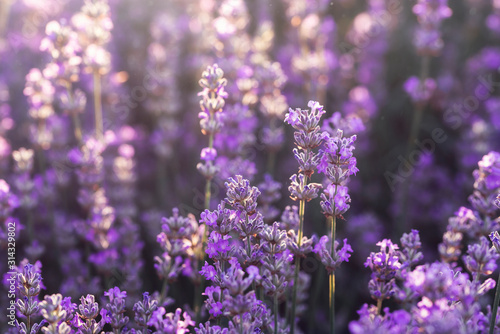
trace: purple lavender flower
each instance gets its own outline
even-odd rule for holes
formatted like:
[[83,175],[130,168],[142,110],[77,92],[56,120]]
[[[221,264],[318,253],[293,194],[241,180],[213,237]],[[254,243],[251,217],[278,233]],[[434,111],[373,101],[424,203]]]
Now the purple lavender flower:
[[419,22],[423,25],[430,25],[435,26],[439,25],[442,20],[451,16],[453,11],[447,6],[447,0],[419,0],[417,4],[413,8],[413,12],[418,18]]
[[302,174],[295,174],[290,177],[291,184],[288,189],[290,193],[290,198],[295,201],[301,201],[303,200],[307,202],[317,197],[320,187],[321,189],[321,184],[315,183],[307,183],[306,179],[306,175],[301,173]]
[[159,306],[153,313],[148,323],[149,326],[153,326],[158,334],[182,334],[189,333],[188,328],[190,326],[194,326],[195,322],[191,320],[191,318],[187,312],[184,312],[179,308],[176,309],[175,313],[166,313],[165,308]]
[[71,333],[71,329],[67,322],[69,322],[73,317],[73,312],[76,307],[76,304],[72,304],[69,298],[63,298],[61,294],[54,294],[49,296],[45,296],[44,300],[39,305],[42,315],[49,325],[47,328],[43,328],[42,332],[46,334],[50,334]]
[[293,110],[290,108],[288,113],[285,116],[285,121],[298,131],[294,132],[295,143],[299,149],[303,151],[303,153],[299,153],[296,149],[294,152],[295,157],[299,163],[300,172],[309,177],[312,175],[317,164],[317,154],[313,153],[312,150],[320,145],[324,138],[324,134],[320,130],[319,124],[321,117],[325,112],[322,105],[315,101],[309,101],[308,106],[312,110],[307,110],[297,109]]
[[436,82],[431,78],[426,78],[425,82],[421,83],[419,78],[413,76],[409,78],[404,84],[404,88],[406,92],[407,92],[411,99],[414,104],[426,104],[430,99],[434,93],[436,89]]
[[133,310],[136,316],[134,317],[136,324],[143,328],[145,330],[147,330],[148,324],[154,311],[157,309],[158,301],[154,299],[152,299],[148,292],[143,292],[143,300],[138,302],[134,304]]
[[486,237],[480,237],[480,243],[473,244],[468,246],[467,254],[464,258],[464,262],[468,270],[472,273],[474,277],[481,275],[491,275],[497,267],[496,262],[499,256],[493,247],[491,247]]
[[407,330],[411,322],[411,316],[404,310],[395,311],[391,314],[388,308],[384,309],[384,315],[378,314],[378,308],[374,305],[369,307],[368,304],[364,304],[362,308],[356,312],[359,314],[359,320],[349,322],[349,329],[351,333],[356,334],[370,333],[377,334],[389,333],[392,334],[405,333]]
[[339,245],[339,241],[335,240],[334,254],[334,258],[332,258],[331,251],[331,240],[325,235],[319,239],[319,241],[314,248],[313,252],[317,254],[322,262],[326,269],[328,274],[334,273],[339,266],[344,262],[349,262],[349,259],[353,251],[351,247],[347,242],[347,238],[343,240],[343,245],[341,249],[338,249]]
[[212,135],[219,131],[223,124],[223,120],[221,113],[225,103],[224,98],[226,98],[227,94],[224,89],[227,83],[227,79],[223,78],[224,74],[223,70],[216,64],[208,67],[202,74],[202,79],[198,82],[203,89],[198,95],[203,98],[200,102],[201,112],[199,113],[200,125],[204,134],[208,135]]
[[[17,290],[22,297],[17,300],[16,306],[20,313],[27,318],[26,333],[30,333],[32,322],[32,317],[38,315],[39,309],[39,303],[36,297],[38,296],[42,287],[41,284],[42,278],[39,269],[29,263],[24,266],[22,273],[19,273],[17,279]],[[35,329],[36,324],[32,327]]]
[[380,252],[376,253],[372,252],[365,262],[365,266],[370,268],[372,271],[371,279],[369,283],[370,293],[374,299],[381,300],[391,297],[394,293],[395,283],[395,278],[398,271],[401,267],[397,250],[399,249],[398,245],[394,244],[389,239],[385,239],[377,243],[377,246],[380,246]]
[[337,130],[336,136],[328,136],[325,142],[325,148],[320,151],[321,159],[318,167],[318,171],[325,174],[327,176],[331,183],[338,185],[346,181],[349,176],[354,174],[359,171],[356,165],[356,159],[352,153],[355,148],[353,144],[356,140],[356,135],[349,137],[343,137],[343,133],[341,130]]
[[419,250],[421,246],[420,238],[418,230],[414,230],[412,229],[410,233],[404,233],[400,240],[402,248],[402,250],[398,252],[399,259],[402,265],[401,268],[410,268],[423,259],[423,254]]
[[458,273],[454,273],[449,264],[445,263],[433,262],[435,263],[417,266],[413,271],[409,273],[405,282],[406,286],[421,296],[425,296],[432,301],[436,301],[442,298],[446,298],[450,300],[456,300],[460,294],[460,286],[456,282],[458,280],[468,280],[467,274]]
[[[496,213],[498,208],[494,205],[495,199],[498,195],[500,191],[500,153],[492,151],[483,157],[481,161],[478,162],[478,169],[473,172],[473,175],[475,179],[473,194],[468,199],[475,209],[484,215],[494,218],[496,218]],[[492,227],[489,231],[497,229]]]
[[249,181],[245,179],[240,175],[236,175],[235,178],[229,178],[225,185],[227,190],[226,197],[225,201],[235,209],[248,214],[248,215],[252,215],[255,213],[257,206],[257,199],[261,193],[257,187],[251,187]]
[[326,188],[321,195],[321,200],[320,205],[323,211],[323,214],[327,217],[342,216],[350,207],[349,203],[351,199],[348,193],[348,188],[344,186],[338,186],[333,184],[329,184]]
[[452,13],[451,9],[447,6],[447,0],[421,0],[413,7],[413,11],[417,17],[420,24],[420,26],[416,32],[415,43],[419,53],[426,55],[435,55],[439,54],[443,46],[439,30],[439,27],[443,19],[450,17]]
[[[107,313],[106,310],[102,310],[99,313],[99,306],[95,299],[94,295],[89,295],[80,297],[80,304],[78,307],[78,316],[74,318],[73,325],[78,328],[81,333],[96,333],[101,331],[104,327],[104,325],[111,319],[108,317],[106,317]],[[101,320],[97,321],[96,319],[99,314],[101,315]]]
[[104,296],[108,297],[109,303],[106,304],[105,309],[110,320],[109,322],[112,327],[114,332],[119,332],[129,321],[129,317],[124,315],[125,311],[125,299],[127,296],[127,291],[120,291],[119,287],[114,287],[105,292]]

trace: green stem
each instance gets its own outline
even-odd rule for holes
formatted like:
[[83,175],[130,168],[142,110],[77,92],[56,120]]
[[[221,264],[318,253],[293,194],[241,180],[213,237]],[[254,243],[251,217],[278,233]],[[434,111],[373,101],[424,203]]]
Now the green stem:
[[[202,301],[201,299],[201,295],[204,290],[205,285],[205,281],[204,277],[200,277],[200,282],[196,286],[195,291],[194,310],[196,313],[196,323],[199,323],[201,319],[201,305]],[[196,261],[198,262],[196,266],[201,271],[201,267],[205,261],[206,256],[205,251],[206,242],[208,233],[207,226],[205,229],[202,239],[202,245],[200,257],[201,261]],[[210,210],[211,190],[211,180],[207,178],[205,188],[205,200],[204,202],[206,210]],[[209,148],[213,148],[214,136],[213,132],[209,136]]]
[[274,333],[277,334],[278,334],[278,295],[277,291],[275,291],[274,298]]
[[[330,293],[329,297],[330,311],[330,333],[335,333],[335,272],[331,272],[329,276],[329,287]],[[328,220],[331,226],[331,255],[333,259],[335,256],[335,244],[334,246],[336,235],[336,216],[328,217]],[[337,189],[337,185],[336,188],[335,193],[336,195]],[[335,211],[335,204],[334,206],[334,213]],[[335,194],[334,197],[335,198]]]
[[377,299],[377,315],[380,315],[381,314],[382,306],[383,299],[382,298],[378,298],[380,299]]
[[329,297],[330,315],[330,333],[335,333],[335,281],[335,272],[332,272],[329,276],[329,287],[330,293]]
[[161,306],[165,300],[166,296],[166,292],[168,284],[167,280],[165,279],[164,278],[162,285],[162,289],[160,293],[160,297],[159,306]]
[[499,275],[496,286],[496,290],[493,304],[492,309],[491,319],[490,323],[489,334],[493,334],[494,332],[496,322],[496,318],[498,307],[500,300],[500,275]]
[[102,104],[101,101],[101,82],[100,74],[95,70],[93,74],[94,92],[94,98],[95,120],[95,124],[96,136],[98,140],[103,140],[104,135],[103,126]]
[[72,113],[72,119],[74,127],[74,131],[75,137],[78,143],[78,145],[81,145],[82,141],[82,132],[80,119],[77,113]]
[[[290,333],[293,334],[295,333],[295,321],[296,311],[297,293],[298,279],[300,268],[300,258],[297,254],[295,260],[295,265],[294,280],[292,294],[292,309],[290,317],[290,329],[291,327]],[[299,205],[299,227],[297,236],[297,240],[298,248],[300,249],[302,241],[303,235],[303,226],[305,207],[305,199],[301,199]]]

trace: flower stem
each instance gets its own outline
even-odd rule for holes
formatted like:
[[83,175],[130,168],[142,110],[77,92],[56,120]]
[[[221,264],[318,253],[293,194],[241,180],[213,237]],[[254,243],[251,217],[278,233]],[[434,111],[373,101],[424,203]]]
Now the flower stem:
[[498,307],[500,300],[500,275],[499,275],[496,286],[496,290],[493,304],[492,309],[492,311],[490,323],[489,334],[493,334],[494,332],[496,322],[496,318]]
[[277,334],[278,334],[278,295],[277,291],[275,291],[274,298],[274,333]]
[[[294,281],[293,285],[292,296],[292,311],[290,317],[290,329],[291,327],[290,334],[294,334],[295,330],[295,317],[296,313],[297,291],[298,279],[300,268],[300,258],[298,254],[296,254],[295,263]],[[299,227],[297,236],[297,240],[298,248],[300,249],[302,241],[303,235],[303,226],[305,207],[305,199],[301,199],[299,205]]]
[[[331,334],[335,333],[335,270],[329,274],[329,288],[330,292],[329,296],[330,312],[330,332]],[[333,259],[335,256],[335,249],[336,227],[336,216],[328,217],[328,220],[331,227],[331,255]],[[337,187],[336,186],[335,195],[337,191]],[[334,211],[335,213],[335,208]]]
[[[196,313],[196,323],[199,323],[201,319],[201,305],[202,301],[201,299],[201,295],[204,290],[205,286],[205,281],[204,277],[200,277],[200,282],[196,286],[195,291],[194,310]],[[197,263],[198,270],[201,270],[201,266],[204,264],[206,256],[205,249],[208,232],[208,228],[205,228],[202,239],[202,245],[200,257],[201,261]],[[211,190],[211,179],[207,179],[205,187],[205,199],[204,204],[206,210],[210,210]],[[209,136],[209,148],[213,148],[214,136],[213,132]]]
[[101,101],[101,81],[100,74],[96,71],[93,72],[94,95],[95,122],[96,136],[98,140],[103,140],[104,135],[103,126],[102,104]]
[[380,299],[377,299],[377,315],[380,315],[381,312],[383,299],[382,298],[378,298]]
[[[81,145],[82,141],[82,131],[81,124],[79,116],[77,112],[73,110],[71,113],[74,129],[74,134],[79,146]],[[69,104],[72,105],[74,104],[73,99],[72,87],[71,83],[67,83],[66,85],[66,89],[68,94],[69,100]]]

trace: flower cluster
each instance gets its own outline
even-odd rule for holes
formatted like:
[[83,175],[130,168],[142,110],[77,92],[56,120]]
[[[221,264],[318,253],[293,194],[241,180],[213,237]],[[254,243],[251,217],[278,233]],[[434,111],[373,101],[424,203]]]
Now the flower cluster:
[[440,25],[443,19],[449,18],[452,14],[451,10],[447,5],[447,0],[419,0],[417,4],[413,8],[413,12],[417,17],[420,24],[415,36],[415,45],[419,53],[426,55],[435,55],[439,54],[443,47],[443,44],[439,30]]

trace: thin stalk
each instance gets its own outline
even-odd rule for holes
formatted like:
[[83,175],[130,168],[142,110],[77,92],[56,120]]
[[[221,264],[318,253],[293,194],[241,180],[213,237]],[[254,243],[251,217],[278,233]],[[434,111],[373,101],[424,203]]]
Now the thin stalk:
[[[77,112],[75,111],[71,111],[72,120],[74,128],[74,134],[79,146],[81,145],[82,141],[82,129],[80,119]],[[68,95],[69,101],[69,105],[73,105],[73,95],[71,85],[71,83],[70,83],[65,84]]]
[[[410,135],[408,140],[406,152],[405,157],[409,156],[415,147],[415,142],[417,139],[423,112],[425,105],[422,103],[420,103],[416,106],[411,125]],[[403,233],[407,228],[408,194],[409,196],[409,183],[411,176],[405,179],[405,181],[403,184],[402,205],[401,220],[396,229],[394,229],[396,238]],[[420,71],[419,90],[424,90],[425,80],[429,77],[430,57],[428,56],[423,56]]]
[[80,119],[78,115],[78,114],[73,112],[72,115],[72,119],[74,127],[74,131],[75,137],[79,146],[82,142],[82,131]]
[[500,275],[499,275],[496,286],[496,290],[493,304],[492,309],[492,311],[490,323],[489,334],[493,334],[494,332],[496,322],[496,318],[498,307],[500,300]]
[[335,333],[335,301],[334,297],[335,293],[335,272],[332,272],[329,276],[329,287],[330,293],[329,297],[330,315],[329,320],[330,318],[330,333]]
[[166,296],[166,292],[168,284],[167,280],[165,278],[162,283],[162,288],[160,293],[160,297],[159,306],[161,306],[165,300]]
[[[329,293],[330,319],[330,333],[335,333],[335,272],[331,272],[329,276],[329,289],[330,295]],[[328,217],[328,220],[331,226],[331,249],[332,259],[335,255],[335,248],[334,244],[336,235],[336,216]],[[336,195],[336,190],[335,193]],[[335,208],[334,211],[335,213]]]
[[274,297],[274,333],[277,334],[278,334],[278,296],[277,292],[275,292]]
[[104,135],[103,126],[102,104],[101,101],[101,81],[100,74],[96,71],[93,72],[94,95],[95,122],[96,136],[98,140],[103,140]]
[[[204,277],[200,277],[200,282],[196,285],[195,290],[194,310],[196,313],[196,323],[199,323],[201,319],[201,302],[202,304],[201,295],[204,290],[205,282]],[[209,230],[205,229],[202,240],[202,245],[200,257],[201,261],[197,261],[196,267],[201,271],[201,267],[205,261],[206,254],[205,253],[205,249],[208,232]],[[211,180],[207,178],[205,188],[205,209],[210,211],[211,189]],[[213,132],[209,136],[209,148],[213,148],[214,136]]]
[[316,323],[314,320],[316,316],[317,302],[319,295],[322,290],[324,278],[325,270],[323,266],[321,266],[315,276],[315,282],[313,283],[314,289],[310,301],[309,314],[308,318],[314,321],[309,321],[308,332],[306,333],[312,334],[316,333],[315,328]]
[[31,322],[30,315],[27,315],[27,333],[31,333]]
[[377,299],[377,315],[380,315],[382,308],[382,304],[383,300],[384,299],[381,298]]
[[[296,313],[297,291],[298,279],[300,268],[300,258],[297,254],[295,261],[295,265],[294,280],[292,294],[292,309],[290,317],[290,323],[291,329],[289,333],[294,334],[295,330],[295,317]],[[299,226],[297,238],[298,238],[297,242],[299,249],[301,246],[303,235],[303,226],[305,207],[305,199],[301,199],[299,205]]]

